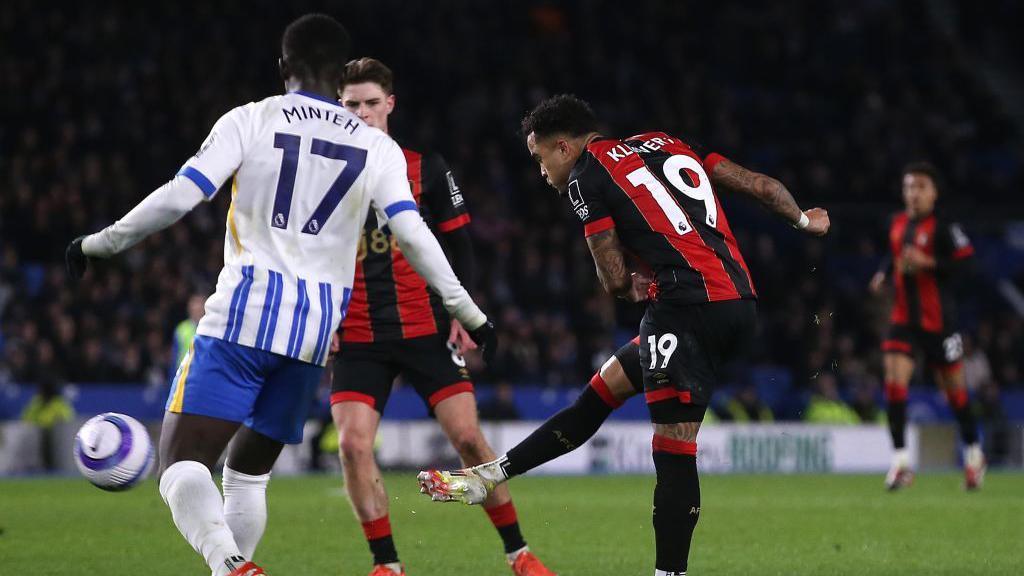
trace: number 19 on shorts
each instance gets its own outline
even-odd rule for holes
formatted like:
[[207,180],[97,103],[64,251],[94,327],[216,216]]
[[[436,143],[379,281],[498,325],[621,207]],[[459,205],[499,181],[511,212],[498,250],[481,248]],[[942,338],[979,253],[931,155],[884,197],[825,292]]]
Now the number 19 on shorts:
[[[650,335],[647,339],[650,351],[651,361],[649,369],[667,368],[672,355],[678,347],[678,338],[673,334],[667,333],[660,336],[654,335]],[[660,367],[659,364],[659,353],[660,355]]]

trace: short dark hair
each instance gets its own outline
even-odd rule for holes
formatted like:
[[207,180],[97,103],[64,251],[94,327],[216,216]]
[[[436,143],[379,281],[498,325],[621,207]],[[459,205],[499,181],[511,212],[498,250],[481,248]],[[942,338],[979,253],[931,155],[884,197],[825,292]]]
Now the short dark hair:
[[349,58],[351,47],[351,39],[346,29],[336,19],[324,14],[313,13],[302,16],[295,20],[285,29],[282,39],[282,55],[285,62],[291,70],[292,74],[299,76],[305,75],[339,82],[344,70],[344,64]]
[[925,161],[915,161],[905,165],[901,173],[902,176],[913,174],[923,175],[930,178],[937,192],[942,192],[942,180],[938,170],[932,163]]
[[380,85],[384,92],[389,95],[393,93],[394,78],[391,69],[376,58],[364,57],[348,62],[345,67],[344,76],[341,85],[342,90],[346,85],[372,82]]
[[537,137],[545,137],[557,134],[565,134],[571,136],[581,136],[598,130],[598,122],[590,105],[585,101],[571,94],[560,94],[544,100],[523,118],[521,125],[522,135],[527,136],[532,132]]

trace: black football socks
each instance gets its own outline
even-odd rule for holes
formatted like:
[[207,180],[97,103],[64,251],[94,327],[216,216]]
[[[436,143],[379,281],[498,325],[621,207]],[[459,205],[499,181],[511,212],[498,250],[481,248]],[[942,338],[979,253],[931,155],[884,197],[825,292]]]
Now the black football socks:
[[677,440],[655,435],[654,439],[653,454],[657,480],[654,495],[654,506],[653,521],[656,543],[656,568],[660,573],[675,574],[685,574],[692,535],[698,521],[700,512],[700,491],[696,460],[696,443]]
[[519,475],[576,449],[592,437],[614,409],[606,403],[592,386],[588,386],[573,404],[551,417],[529,436],[506,453],[507,462],[501,464],[507,477]]

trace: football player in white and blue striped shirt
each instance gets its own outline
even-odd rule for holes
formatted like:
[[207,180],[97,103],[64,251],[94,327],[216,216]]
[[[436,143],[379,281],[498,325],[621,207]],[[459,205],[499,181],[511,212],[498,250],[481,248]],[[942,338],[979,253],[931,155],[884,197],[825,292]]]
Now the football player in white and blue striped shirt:
[[[264,574],[250,560],[267,519],[264,496],[271,468],[284,444],[300,442],[306,413],[325,366],[333,334],[345,314],[350,297],[359,237],[371,205],[397,238],[407,259],[440,295],[449,311],[491,355],[495,346],[493,327],[458,281],[438,243],[420,217],[407,180],[406,162],[399,146],[383,132],[369,126],[340,106],[335,98],[350,47],[349,35],[337,21],[324,15],[307,15],[290,24],[283,35],[280,67],[287,93],[235,108],[219,119],[200,149],[173,178],[110,227],[72,242],[67,253],[69,273],[80,278],[90,259],[113,256],[181,218],[201,202],[209,200],[231,178],[231,205],[227,219],[224,258],[215,293],[208,299],[191,348],[179,366],[168,401],[160,442],[161,492],[181,533],[206,560],[215,576]],[[223,503],[210,472],[235,433],[225,468]]]

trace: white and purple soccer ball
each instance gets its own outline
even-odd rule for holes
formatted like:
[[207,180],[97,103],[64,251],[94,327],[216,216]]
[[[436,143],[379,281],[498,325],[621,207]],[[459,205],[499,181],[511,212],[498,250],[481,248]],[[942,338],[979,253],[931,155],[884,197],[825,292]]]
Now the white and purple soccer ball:
[[78,430],[74,445],[75,462],[80,472],[94,485],[104,490],[119,491],[130,488],[146,477],[152,469],[155,458],[152,441],[145,427],[131,416],[109,412],[92,417]]

